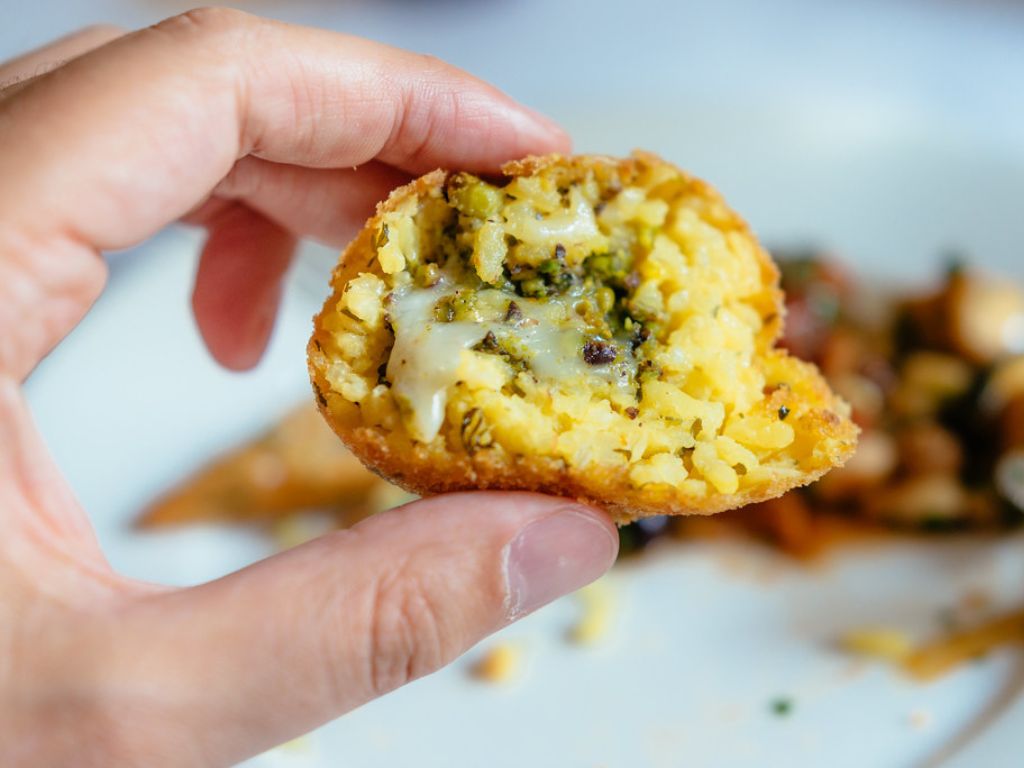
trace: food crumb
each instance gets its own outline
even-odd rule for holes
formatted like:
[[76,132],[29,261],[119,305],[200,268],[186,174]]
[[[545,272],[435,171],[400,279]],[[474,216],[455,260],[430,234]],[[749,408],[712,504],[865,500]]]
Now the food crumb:
[[917,730],[923,729],[927,727],[931,724],[932,718],[931,713],[925,710],[915,709],[910,712],[907,717],[907,721],[911,727]]
[[568,630],[568,640],[573,643],[583,645],[593,645],[608,634],[614,605],[611,590],[605,579],[601,579],[577,591],[576,596],[581,608],[579,621]]
[[770,710],[772,714],[778,717],[788,717],[792,712],[794,707],[794,703],[792,699],[787,697],[779,697],[774,699],[770,703]]
[[521,654],[519,649],[506,643],[493,646],[471,668],[471,675],[478,680],[494,683],[502,683],[509,682],[517,676],[520,668]]
[[897,661],[907,656],[911,649],[911,640],[905,632],[893,629],[872,627],[849,631],[840,640],[840,647],[847,652],[857,655],[881,659],[889,661]]

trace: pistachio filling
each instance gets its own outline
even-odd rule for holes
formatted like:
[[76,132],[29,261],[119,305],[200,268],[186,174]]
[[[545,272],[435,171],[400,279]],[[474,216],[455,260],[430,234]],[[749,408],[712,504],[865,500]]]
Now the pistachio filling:
[[495,356],[514,370],[530,374],[538,383],[569,386],[585,375],[605,381],[633,401],[636,397],[639,345],[635,343],[639,335],[612,334],[606,322],[600,328],[586,322],[586,314],[591,308],[581,282],[578,290],[542,298],[529,298],[496,288],[481,288],[468,293],[448,271],[430,288],[410,284],[391,292],[386,299],[388,318],[396,339],[385,371],[410,433],[419,441],[428,442],[438,434],[444,419],[448,388],[458,382],[461,351],[468,350]]
[[[385,372],[412,437],[427,443],[437,435],[444,421],[447,389],[458,382],[460,353],[465,349],[497,356],[516,371],[528,373],[539,384],[568,386],[586,376],[603,381],[632,403],[637,400],[644,343],[652,337],[648,314],[631,305],[631,289],[640,282],[633,269],[635,243],[621,238],[616,244],[599,231],[596,211],[578,188],[557,190],[558,208],[545,215],[516,197],[470,174],[455,174],[445,188],[449,212],[429,207],[427,213],[441,218],[428,232],[440,230],[441,238],[421,245],[414,264],[403,250],[403,260],[414,279],[399,283],[386,297],[387,317],[396,340]],[[377,241],[386,248],[390,238],[390,227],[384,224]],[[651,239],[656,230],[646,225],[634,240]]]

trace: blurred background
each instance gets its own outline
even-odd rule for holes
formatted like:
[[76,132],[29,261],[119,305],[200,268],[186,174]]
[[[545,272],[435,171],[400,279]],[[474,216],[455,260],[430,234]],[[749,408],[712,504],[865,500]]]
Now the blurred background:
[[[621,2],[518,0],[288,0],[254,0],[230,5],[293,22],[337,29],[442,57],[485,78],[521,100],[554,116],[570,128],[581,151],[623,152],[636,146],[650,147],[715,182],[767,239],[828,236],[856,259],[875,259],[894,270],[923,262],[945,246],[965,243],[1007,269],[1016,265],[1007,239],[995,232],[1017,220],[1019,191],[1002,168],[1012,162],[1019,171],[1024,120],[1024,5],[1006,0],[925,0],[845,2],[841,0],[729,0],[713,3],[661,0]],[[0,34],[0,55],[6,56],[98,19],[136,28],[192,6],[170,0],[42,1],[10,9]],[[881,243],[874,232],[898,220]],[[848,216],[849,206],[858,205],[860,217]],[[988,194],[987,205],[971,204]]]
[[[335,29],[441,57],[482,77],[567,126],[581,151],[622,154],[635,147],[649,148],[714,183],[770,247],[827,249],[847,273],[874,286],[935,287],[952,253],[980,271],[1024,282],[1024,3],[944,0],[619,1],[585,0],[253,0],[231,6],[293,22]],[[1020,607],[1024,554],[1019,534],[946,537],[926,543],[901,539],[845,552],[812,565],[735,540],[673,543],[620,566],[597,592],[559,602],[444,671],[252,762],[255,766],[524,766],[1016,766],[1024,717],[1018,694],[1024,675],[1018,656],[1003,650],[925,685],[877,661],[905,635],[916,641],[934,635],[951,610],[982,594],[981,619]],[[282,543],[258,529],[212,525],[141,534],[130,523],[151,500],[224,451],[272,426],[293,404],[309,397],[302,355],[312,316],[326,292],[326,271],[336,254],[308,245],[294,271],[273,345],[259,370],[240,376],[221,371],[208,359],[186,310],[199,235],[174,227],[130,253],[112,255],[110,287],[88,318],[33,375],[28,390],[40,427],[90,515],[114,566],[132,576],[181,585],[212,578],[274,551]],[[41,0],[6,10],[0,34],[0,60],[87,24],[108,22],[134,29],[191,7],[171,0]],[[845,632],[862,627],[899,631],[867,636],[868,660],[837,647]],[[602,626],[598,642],[579,642],[580,621]]]

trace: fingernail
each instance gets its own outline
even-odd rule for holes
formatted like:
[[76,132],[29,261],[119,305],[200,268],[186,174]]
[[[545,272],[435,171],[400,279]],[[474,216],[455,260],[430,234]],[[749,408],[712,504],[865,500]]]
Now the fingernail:
[[618,548],[617,536],[590,511],[580,508],[568,508],[527,524],[506,547],[507,616],[511,621],[531,612],[557,598],[589,584],[609,569],[615,560]]

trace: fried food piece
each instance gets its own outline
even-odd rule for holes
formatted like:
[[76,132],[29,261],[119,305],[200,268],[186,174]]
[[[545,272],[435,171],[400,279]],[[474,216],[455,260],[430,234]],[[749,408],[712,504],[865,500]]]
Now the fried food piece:
[[915,679],[924,682],[935,680],[950,672],[968,661],[1004,645],[1024,643],[1024,610],[1019,610],[990,619],[979,625],[953,632],[916,648],[902,659],[902,668]]
[[137,522],[140,527],[149,528],[200,522],[235,522],[268,521],[302,510],[325,508],[337,515],[340,524],[348,525],[375,511],[377,506],[372,499],[375,489],[386,484],[366,469],[336,438],[313,407],[304,404],[291,412],[264,434],[211,463],[145,510]]
[[506,166],[494,184],[466,173],[433,172],[394,192],[343,255],[332,279],[333,292],[317,318],[308,351],[311,377],[322,413],[355,454],[391,481],[420,494],[475,488],[525,489],[572,497],[605,507],[620,523],[652,514],[706,514],[773,497],[815,479],[850,456],[857,437],[846,404],[833,395],[815,368],[773,347],[782,327],[783,306],[776,268],[742,221],[711,187],[652,155],[639,152],[624,160],[595,156],[529,158]]

